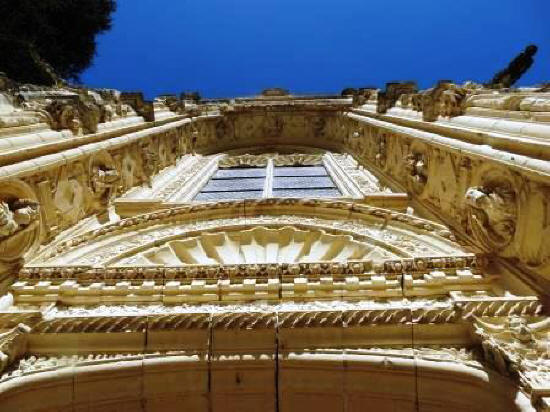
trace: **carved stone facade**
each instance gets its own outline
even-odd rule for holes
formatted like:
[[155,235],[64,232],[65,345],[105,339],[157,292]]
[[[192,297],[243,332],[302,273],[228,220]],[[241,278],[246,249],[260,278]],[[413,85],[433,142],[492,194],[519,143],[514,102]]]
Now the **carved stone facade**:
[[[48,89],[5,82],[0,94],[0,400],[1,410],[34,411],[84,410],[197,411],[366,410],[433,411],[456,410],[550,410],[549,323],[546,306],[550,289],[550,154],[543,140],[550,138],[550,96],[545,88],[499,89],[441,81],[435,87],[419,92],[413,82],[389,84],[384,92],[371,88],[346,90],[342,96],[295,96],[282,89],[269,89],[256,98],[205,100],[167,94],[149,102],[139,93],[84,89]],[[290,189],[315,187],[316,181],[330,182],[339,196],[277,196],[273,186],[277,178]],[[244,193],[242,199],[201,201],[196,195],[216,177],[216,190]]]

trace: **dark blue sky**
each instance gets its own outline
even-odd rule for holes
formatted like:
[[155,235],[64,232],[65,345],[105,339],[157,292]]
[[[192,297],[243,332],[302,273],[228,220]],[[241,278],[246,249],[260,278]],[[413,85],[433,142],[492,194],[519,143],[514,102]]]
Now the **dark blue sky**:
[[254,94],[267,87],[283,87],[295,92],[340,92],[344,87],[381,86],[392,80],[416,80],[421,88],[429,87],[439,79],[487,81],[530,42],[539,46],[534,65],[519,83],[525,85],[550,80],[550,0],[198,0],[118,0],[118,10],[114,16],[113,29],[98,38],[97,56],[92,67],[82,75],[82,82],[91,86],[144,91],[148,97],[187,90],[197,90],[207,97],[244,96]]

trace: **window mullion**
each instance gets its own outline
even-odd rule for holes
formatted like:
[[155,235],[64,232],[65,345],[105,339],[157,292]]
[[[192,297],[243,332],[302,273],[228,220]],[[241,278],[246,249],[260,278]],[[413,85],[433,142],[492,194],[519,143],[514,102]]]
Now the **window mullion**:
[[269,158],[267,163],[266,170],[266,177],[264,186],[264,190],[262,196],[264,198],[270,198],[274,196],[272,195],[274,168],[273,159]]

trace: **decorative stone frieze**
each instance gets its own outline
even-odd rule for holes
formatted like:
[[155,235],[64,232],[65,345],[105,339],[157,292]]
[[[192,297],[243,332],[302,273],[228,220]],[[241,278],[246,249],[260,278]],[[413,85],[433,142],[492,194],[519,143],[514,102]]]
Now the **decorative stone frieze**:
[[[407,188],[414,199],[428,209],[434,211],[457,231],[466,236],[486,251],[495,251],[505,257],[517,257],[524,265],[525,269],[546,276],[549,256],[543,237],[548,230],[546,220],[549,188],[544,179],[550,171],[546,162],[524,156],[475,145],[435,134],[376,120],[370,117],[351,114],[349,120],[365,125],[370,130],[365,139],[367,150],[356,158],[359,163],[377,170],[380,175],[399,187]],[[379,142],[391,141],[389,145]]]
[[[390,84],[384,93],[365,88],[344,96],[301,97],[275,91],[256,98],[216,100],[189,99],[166,95],[146,103],[141,94],[87,89],[3,91],[0,98],[0,226],[2,285],[9,293],[0,299],[0,402],[16,402],[30,381],[36,391],[43,390],[38,382],[68,382],[75,394],[89,383],[105,385],[116,375],[119,387],[151,391],[152,373],[167,387],[171,381],[205,383],[189,404],[210,398],[212,411],[236,390],[270,405],[290,406],[296,394],[337,392],[326,403],[354,408],[362,387],[376,388],[374,408],[387,406],[388,388],[416,388],[399,396],[435,410],[466,406],[468,399],[434,400],[424,388],[444,387],[441,393],[453,393],[459,385],[500,411],[520,402],[525,411],[527,398],[542,411],[550,398],[546,349],[548,323],[543,306],[548,277],[549,154],[543,143],[549,133],[546,89],[488,90],[476,84],[457,85],[446,81],[419,93],[413,83]],[[291,166],[323,165],[343,196],[339,198],[266,198],[204,203],[192,199],[218,168]],[[85,409],[89,404],[75,400],[52,409]],[[174,393],[188,401],[190,386],[181,384]],[[148,395],[138,395],[137,405],[150,405]],[[316,368],[316,383],[309,378],[311,364]],[[357,378],[370,372],[370,385]],[[39,131],[47,144],[34,140]],[[115,407],[103,399],[98,405]]]

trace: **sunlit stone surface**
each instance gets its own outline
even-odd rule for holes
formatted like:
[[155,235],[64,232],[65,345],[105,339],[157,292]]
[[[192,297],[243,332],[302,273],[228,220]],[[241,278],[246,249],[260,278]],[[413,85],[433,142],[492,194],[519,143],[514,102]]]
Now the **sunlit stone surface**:
[[550,411],[550,365],[547,354],[550,321],[546,316],[550,277],[550,151],[550,93],[547,86],[515,89],[486,88],[473,83],[459,85],[446,81],[420,92],[413,83],[389,83],[385,90],[349,89],[341,96],[293,96],[283,89],[269,89],[256,97],[211,101],[166,95],[149,102],[139,93],[123,93],[113,90],[24,88],[19,84],[0,90],[0,410],[5,411],[440,411]]

